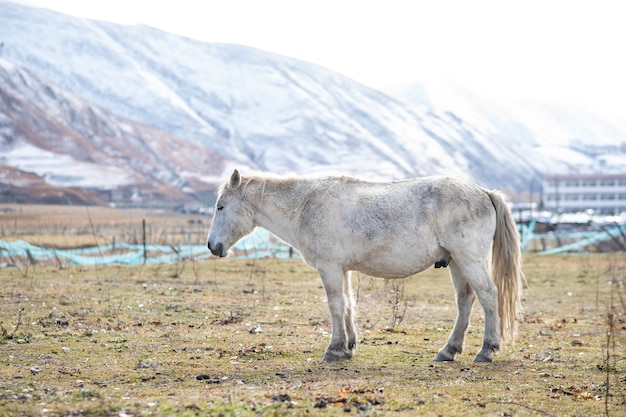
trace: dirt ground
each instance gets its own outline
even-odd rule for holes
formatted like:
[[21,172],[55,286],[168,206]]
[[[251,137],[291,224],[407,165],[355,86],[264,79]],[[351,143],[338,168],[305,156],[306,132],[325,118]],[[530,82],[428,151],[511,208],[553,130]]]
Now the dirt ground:
[[475,305],[464,353],[451,363],[433,362],[433,357],[446,340],[456,314],[453,289],[446,269],[432,269],[406,280],[387,281],[353,273],[353,288],[359,307],[357,320],[359,343],[354,359],[329,364],[320,361],[330,338],[330,318],[322,285],[315,271],[298,260],[212,260],[173,265],[85,267],[36,266],[0,268],[0,416],[129,416],[152,415],[202,416],[293,415],[428,415],[499,416],[552,415],[557,416],[626,415],[626,387],[625,254],[568,256],[525,256],[525,270],[529,288],[524,295],[525,321],[521,323],[516,343],[501,350],[490,365],[472,362],[482,343],[483,317],[480,305]]

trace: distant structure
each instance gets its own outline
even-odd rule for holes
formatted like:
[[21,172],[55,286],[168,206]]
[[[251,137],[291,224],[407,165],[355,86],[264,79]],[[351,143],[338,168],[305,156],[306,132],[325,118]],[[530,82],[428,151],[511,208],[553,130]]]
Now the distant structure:
[[602,214],[614,214],[626,211],[626,174],[576,174],[558,175],[546,174],[543,179],[543,207],[547,210],[569,212],[585,211],[590,209]]

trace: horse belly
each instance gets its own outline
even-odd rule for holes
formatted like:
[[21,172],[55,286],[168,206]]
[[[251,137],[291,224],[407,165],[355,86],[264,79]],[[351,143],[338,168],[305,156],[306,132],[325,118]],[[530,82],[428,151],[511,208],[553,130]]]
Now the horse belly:
[[403,278],[418,273],[427,269],[440,259],[445,251],[443,248],[437,247],[428,248],[397,244],[391,247],[387,246],[380,247],[364,252],[362,256],[355,256],[349,264],[347,269],[361,272],[367,275],[382,278]]

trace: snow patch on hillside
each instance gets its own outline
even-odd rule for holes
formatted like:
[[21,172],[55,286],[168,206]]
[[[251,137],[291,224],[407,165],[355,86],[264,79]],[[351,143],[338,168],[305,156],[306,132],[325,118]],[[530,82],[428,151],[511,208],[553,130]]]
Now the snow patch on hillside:
[[104,189],[131,184],[131,179],[125,171],[116,167],[110,167],[76,160],[68,155],[57,154],[28,144],[22,144],[0,154],[0,162],[20,169],[27,172],[32,172],[43,178],[51,185],[67,187],[97,188]]

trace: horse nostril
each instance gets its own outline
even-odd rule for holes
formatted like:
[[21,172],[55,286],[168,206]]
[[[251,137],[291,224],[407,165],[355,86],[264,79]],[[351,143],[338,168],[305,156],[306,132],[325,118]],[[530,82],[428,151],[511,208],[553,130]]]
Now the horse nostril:
[[207,242],[207,246],[213,255],[222,257],[226,255],[224,253],[223,255],[224,246],[222,243],[218,243],[212,246],[210,242]]

